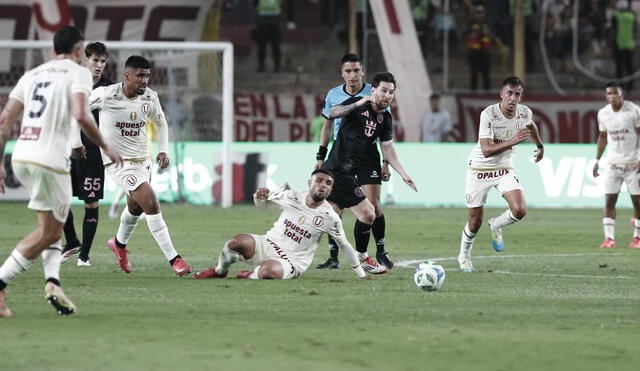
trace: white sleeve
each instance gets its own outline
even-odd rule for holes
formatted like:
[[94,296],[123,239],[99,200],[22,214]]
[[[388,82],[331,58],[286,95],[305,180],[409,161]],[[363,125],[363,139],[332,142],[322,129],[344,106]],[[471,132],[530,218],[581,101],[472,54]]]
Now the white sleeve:
[[484,111],[483,111],[480,116],[479,132],[478,139],[487,138],[493,139],[493,133],[492,129],[490,125],[489,115]]
[[105,98],[104,99],[105,93],[105,87],[99,87],[97,88],[92,90],[91,92],[89,101],[90,111],[101,110],[104,108]]
[[601,110],[600,112],[599,110],[597,117],[598,124],[598,128],[600,132],[607,132],[606,127],[601,117],[603,115]]
[[267,199],[256,199],[256,193],[253,194],[254,204],[258,207],[270,210],[278,210],[282,209],[280,202],[284,201],[287,197],[287,191],[278,190],[276,191],[271,191]]
[[90,71],[86,67],[81,67],[75,75],[73,79],[71,89],[71,93],[79,93],[77,92],[83,93],[89,96],[92,90],[93,83],[93,79]]
[[24,104],[26,100],[26,95],[27,93],[25,88],[26,81],[28,77],[29,72],[27,72],[21,77],[16,85],[12,90],[9,95],[9,98],[12,98],[17,100]]
[[359,278],[363,278],[366,274],[360,264],[355,252],[353,248],[346,238],[345,235],[341,220],[338,218],[333,221],[330,227],[327,232],[334,240],[340,249],[341,249],[350,265],[352,267]]
[[167,153],[168,149],[168,125],[158,97],[155,93],[155,103],[151,116],[152,121],[156,124],[157,129],[158,143],[158,151],[161,152]]

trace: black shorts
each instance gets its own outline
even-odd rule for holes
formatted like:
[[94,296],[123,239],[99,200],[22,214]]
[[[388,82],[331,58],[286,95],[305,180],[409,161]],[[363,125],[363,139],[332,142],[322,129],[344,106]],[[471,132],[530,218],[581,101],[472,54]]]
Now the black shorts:
[[379,153],[376,150],[375,153],[367,152],[366,156],[362,159],[362,165],[357,169],[356,174],[357,179],[359,185],[364,185],[373,184],[382,185],[381,168]]
[[334,172],[334,184],[332,192],[326,200],[333,202],[341,209],[349,208],[358,204],[367,198],[359,185],[355,176],[339,172]]
[[77,197],[87,203],[95,202],[103,198],[103,192],[105,180],[104,175],[105,173],[100,151],[87,151],[86,159],[71,159],[71,172],[73,196]]

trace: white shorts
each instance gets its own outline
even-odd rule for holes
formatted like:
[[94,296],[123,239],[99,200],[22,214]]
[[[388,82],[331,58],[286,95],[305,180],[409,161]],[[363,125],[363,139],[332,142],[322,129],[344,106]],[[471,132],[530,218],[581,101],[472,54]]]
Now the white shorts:
[[499,191],[501,195],[508,191],[517,190],[523,190],[516,173],[513,168],[507,169],[485,170],[484,171],[471,169],[467,169],[465,194],[466,192],[466,204],[467,208],[473,208],[483,206],[486,202],[487,194],[493,186]]
[[28,191],[30,195],[30,200],[28,204],[28,208],[38,211],[51,211],[55,219],[62,223],[66,222],[69,211],[72,194],[71,178],[69,173],[59,172],[45,168],[36,164],[13,161],[12,166],[14,173],[22,184]]
[[606,194],[619,194],[623,181],[626,185],[628,192],[632,195],[640,195],[640,177],[636,170],[635,165],[621,165],[609,164],[604,175],[605,180],[604,185]]
[[300,275],[299,271],[286,253],[276,244],[270,240],[264,235],[261,235],[249,234],[255,240],[255,253],[253,258],[245,261],[255,269],[261,265],[267,260],[272,260],[277,261],[283,266],[283,275],[282,279],[292,279],[296,278]]
[[147,159],[148,160],[125,160],[120,168],[116,168],[115,164],[106,167],[107,172],[111,178],[125,190],[129,194],[137,189],[142,183],[146,182],[151,183],[152,165],[151,161]]

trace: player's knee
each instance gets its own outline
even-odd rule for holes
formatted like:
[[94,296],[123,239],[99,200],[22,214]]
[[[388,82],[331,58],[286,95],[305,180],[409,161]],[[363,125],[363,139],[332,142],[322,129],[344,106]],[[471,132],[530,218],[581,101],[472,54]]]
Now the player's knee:
[[258,272],[258,278],[263,279],[281,279],[283,276],[283,270],[281,264],[267,264],[269,265],[264,264],[260,268]]
[[525,217],[527,212],[527,208],[526,205],[521,205],[511,210],[511,211],[513,215],[516,219],[521,220]]
[[480,218],[473,218],[475,219],[470,219],[467,224],[468,224],[469,230],[474,233],[476,233],[478,232],[480,228],[482,223],[482,219]]
[[374,202],[376,203],[372,203],[374,208],[374,213],[375,217],[380,217],[383,213],[381,206],[379,202]]
[[41,243],[45,246],[49,246],[57,242],[61,237],[61,233],[56,231],[47,230],[43,230],[41,234]]
[[373,224],[375,220],[376,216],[375,212],[372,209],[370,212],[365,212],[362,216],[362,220],[360,221],[366,224]]

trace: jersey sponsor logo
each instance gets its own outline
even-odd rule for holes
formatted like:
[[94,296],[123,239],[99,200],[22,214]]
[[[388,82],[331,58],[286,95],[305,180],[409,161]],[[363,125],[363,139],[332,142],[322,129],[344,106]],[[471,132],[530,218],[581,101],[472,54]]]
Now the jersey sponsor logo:
[[148,114],[151,110],[151,105],[148,103],[144,103],[143,105],[142,103],[141,109],[144,114]]
[[283,235],[290,238],[295,242],[300,243],[303,237],[309,239],[312,237],[310,232],[291,221],[286,218],[283,222],[285,229]]
[[21,134],[20,132],[19,140],[29,141],[30,140],[38,140],[41,132],[41,128],[40,127],[36,127],[26,126],[21,129]]
[[367,137],[372,137],[375,133],[375,132],[377,125],[374,121],[366,120],[365,128],[364,132]]
[[481,172],[477,174],[477,179],[479,180],[496,178],[509,174],[509,169],[502,169],[493,171],[485,172]]
[[313,219],[313,225],[317,227],[319,227],[323,225],[324,223],[324,219],[320,216],[315,216]]
[[[136,123],[122,122],[116,122],[115,127],[121,130],[121,136],[141,136],[141,128],[145,127],[147,121],[141,121]],[[133,111],[132,114],[136,114]],[[126,130],[130,128],[132,130]]]
[[137,177],[133,175],[129,175],[125,180],[126,184],[130,186],[134,186],[137,182]]
[[267,240],[278,256],[282,259],[289,261],[289,263],[291,263],[289,258],[285,251],[276,244],[270,240],[268,238]]

